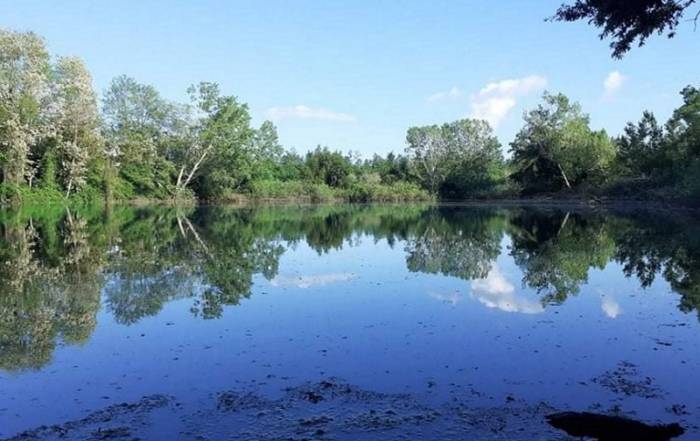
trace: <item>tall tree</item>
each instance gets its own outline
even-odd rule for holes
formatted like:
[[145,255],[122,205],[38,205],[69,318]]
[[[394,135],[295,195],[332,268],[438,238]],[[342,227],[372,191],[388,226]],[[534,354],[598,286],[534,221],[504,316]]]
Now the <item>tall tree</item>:
[[251,143],[253,159],[255,163],[255,178],[260,179],[272,179],[276,173],[276,169],[284,153],[284,148],[280,145],[277,129],[271,121],[264,121],[258,129],[254,131]]
[[196,186],[201,196],[207,199],[222,197],[228,193],[239,189],[251,179],[252,171],[251,139],[254,133],[250,126],[250,118],[247,105],[239,103],[236,97],[221,95],[219,87],[216,83],[203,82],[191,87],[188,91],[199,114],[197,133],[201,152],[190,171],[201,172],[197,178]]
[[172,129],[174,106],[162,98],[153,86],[141,84],[126,75],[114,78],[103,98],[103,113],[108,154],[118,165],[120,177],[137,193],[146,196],[166,197],[172,193],[168,190],[174,173],[172,164],[161,153],[161,149]]
[[684,102],[679,108],[674,111],[666,126],[671,143],[677,145],[678,155],[677,160],[681,162],[700,159],[700,89],[692,86],[688,86],[680,92]]
[[666,125],[667,136],[666,151],[666,162],[672,167],[675,180],[680,184],[682,193],[695,199],[700,200],[700,89],[688,85],[682,92],[683,104],[675,110]]
[[31,183],[36,171],[30,154],[33,145],[53,131],[46,112],[49,95],[50,61],[43,39],[32,33],[20,33],[0,29],[0,182],[7,182],[19,185],[26,182]]
[[596,182],[604,179],[615,156],[613,143],[604,131],[594,131],[589,128],[589,116],[582,112],[579,104],[571,101],[563,94],[553,95],[546,92],[543,97],[544,103],[524,115],[525,125],[516,135],[515,140],[511,143],[512,161],[515,167],[513,178],[520,182],[527,190],[544,191],[560,190],[563,186],[570,189],[584,182]]
[[120,160],[130,162],[147,162],[157,153],[157,144],[160,137],[165,131],[171,106],[164,100],[153,86],[141,84],[132,78],[123,75],[113,79],[103,98],[103,110],[107,140],[118,153]]
[[54,91],[54,102],[56,109],[55,123],[56,127],[57,152],[60,164],[60,172],[66,195],[70,195],[71,191],[79,189],[86,183],[89,159],[96,157],[102,144],[101,135],[99,131],[100,119],[97,107],[97,98],[92,86],[92,79],[85,65],[79,58],[71,57],[59,58],[55,68]]
[[424,187],[434,193],[438,193],[443,185],[450,179],[463,179],[469,174],[467,181],[474,182],[475,176],[488,174],[488,169],[502,161],[500,145],[487,121],[468,119],[464,119],[445,124],[410,128],[407,133],[407,147],[406,152],[413,165],[414,173],[418,176]]
[[[577,0],[572,4],[563,4],[549,20],[570,22],[584,20],[601,29],[600,38],[611,38],[612,57],[620,58],[627,53],[635,42],[641,47],[652,34],[665,34],[669,38],[675,36],[676,30],[685,12],[697,0]],[[700,10],[691,20],[697,22],[700,17]]]
[[337,151],[332,151],[326,147],[317,146],[315,150],[307,153],[305,163],[308,175],[312,181],[325,184],[331,187],[340,187],[346,185],[352,172],[352,164],[350,158]]
[[665,140],[663,126],[659,125],[653,113],[645,111],[641,120],[636,124],[628,123],[624,130],[624,134],[617,139],[618,153],[618,160],[623,169],[622,172],[631,176],[640,177],[648,177],[655,173],[659,168],[663,167],[663,160],[662,156]]
[[407,144],[406,153],[414,166],[413,170],[425,188],[429,190],[433,193],[437,193],[439,187],[453,168],[454,164],[452,160],[454,154],[450,150],[449,146],[442,137],[440,128],[436,125],[421,127],[413,127],[408,129],[406,140]]

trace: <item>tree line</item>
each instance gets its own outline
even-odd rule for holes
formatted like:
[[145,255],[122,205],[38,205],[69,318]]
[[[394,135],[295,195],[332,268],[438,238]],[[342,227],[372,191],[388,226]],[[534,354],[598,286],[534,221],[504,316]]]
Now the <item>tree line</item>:
[[115,77],[99,99],[85,64],[78,57],[51,57],[42,38],[35,34],[0,30],[0,201],[6,204],[21,201],[73,200],[84,201],[134,199],[228,201],[243,198],[304,198],[318,200],[382,201],[511,197],[557,192],[644,197],[656,196],[689,199],[700,197],[700,90],[690,85],[681,92],[683,103],[663,125],[648,111],[638,123],[629,123],[621,136],[611,137],[605,131],[591,129],[589,115],[563,94],[544,93],[541,104],[524,114],[524,124],[509,146],[509,158],[487,121],[470,119],[407,129],[405,151],[367,159],[320,146],[303,155],[281,146],[275,125],[268,120],[253,128],[248,107],[234,96],[224,95],[216,83],[204,82],[188,87],[188,103],[172,102],[162,97],[156,89],[127,76]]

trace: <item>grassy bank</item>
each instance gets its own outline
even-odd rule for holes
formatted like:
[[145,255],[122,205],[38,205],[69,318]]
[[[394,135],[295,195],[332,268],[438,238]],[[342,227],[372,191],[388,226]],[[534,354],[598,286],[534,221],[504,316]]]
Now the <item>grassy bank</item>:
[[[390,203],[413,202],[472,203],[546,205],[575,205],[641,207],[652,205],[656,207],[672,207],[696,209],[700,206],[700,200],[680,191],[677,187],[653,185],[649,182],[634,181],[619,183],[603,188],[579,188],[574,191],[563,191],[543,193],[523,194],[511,186],[505,186],[499,191],[476,192],[468,197],[458,198],[438,198],[415,184],[402,181],[390,184],[358,182],[342,187],[332,187],[327,185],[302,181],[261,180],[253,182],[245,190],[228,193],[216,199],[198,201],[192,192],[184,193],[178,197],[170,195],[161,197],[126,196],[117,192],[108,202],[117,205],[122,204],[140,206],[154,205],[175,206],[192,206],[198,203],[213,204],[288,203]],[[0,185],[0,207],[67,207],[77,209],[106,205],[108,199],[102,191],[90,187],[68,196],[54,188]]]
[[[312,203],[337,202],[369,203],[374,202],[423,202],[434,201],[435,197],[415,184],[404,182],[385,184],[356,183],[345,187],[331,187],[327,185],[301,181],[282,181],[271,180],[252,182],[247,190],[228,193],[218,198],[201,202],[214,203],[281,202],[308,202]],[[26,186],[17,186],[1,185],[0,190],[0,206],[12,207],[25,206],[67,206],[71,207],[101,205],[108,200],[103,192],[90,187],[68,196],[53,188],[30,188]],[[151,197],[137,196],[129,197],[118,193],[109,201],[116,204],[123,203],[138,205],[173,205],[194,204],[197,202],[191,192],[180,197]]]
[[248,191],[231,193],[221,198],[209,201],[213,203],[272,202],[309,202],[313,203],[336,202],[368,203],[373,202],[417,202],[434,201],[435,197],[415,184],[404,182],[399,182],[392,184],[380,184],[356,183],[343,187],[332,187],[327,185],[302,181],[287,181],[266,180],[253,182]]

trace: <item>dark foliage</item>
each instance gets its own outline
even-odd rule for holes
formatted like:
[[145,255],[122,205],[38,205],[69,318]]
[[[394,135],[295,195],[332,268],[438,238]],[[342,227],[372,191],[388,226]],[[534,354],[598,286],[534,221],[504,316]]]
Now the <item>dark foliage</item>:
[[[572,4],[563,4],[549,20],[570,22],[584,20],[601,29],[600,38],[611,38],[612,57],[620,58],[627,53],[635,42],[640,46],[644,45],[647,39],[654,34],[666,34],[670,39],[674,36],[684,14],[696,0],[577,0]],[[699,17],[695,16],[694,21]]]

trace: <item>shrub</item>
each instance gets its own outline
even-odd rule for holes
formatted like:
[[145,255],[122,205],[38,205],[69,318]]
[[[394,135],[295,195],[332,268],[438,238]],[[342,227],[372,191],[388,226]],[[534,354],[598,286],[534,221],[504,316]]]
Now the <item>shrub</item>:
[[259,180],[251,183],[250,188],[251,195],[256,198],[267,199],[271,199],[296,198],[304,196],[308,193],[307,188],[309,184],[299,181],[294,180],[290,181],[270,180]]
[[390,202],[413,201],[425,201],[433,199],[429,193],[414,184],[403,181],[399,181],[389,185],[369,183],[356,183],[350,186],[345,192],[346,199],[351,202]]
[[332,201],[338,198],[337,194],[332,188],[325,184],[309,184],[307,188],[307,193],[310,198],[311,202],[325,202]]

